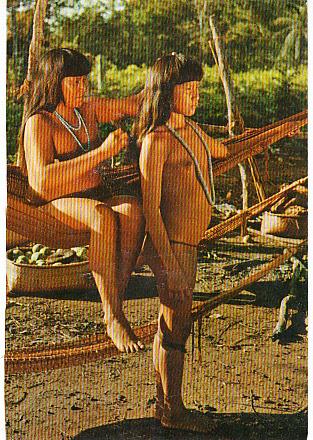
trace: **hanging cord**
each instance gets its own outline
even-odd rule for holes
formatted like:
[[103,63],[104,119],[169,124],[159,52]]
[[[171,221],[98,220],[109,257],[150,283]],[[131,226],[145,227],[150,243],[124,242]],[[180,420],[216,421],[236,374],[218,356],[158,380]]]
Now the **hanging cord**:
[[202,173],[197,159],[191,149],[182,137],[166,122],[166,126],[173,135],[182,145],[190,156],[193,161],[195,167],[196,175],[197,179],[201,186],[204,192],[208,202],[212,206],[214,206],[216,201],[214,184],[213,173],[213,169],[211,155],[209,148],[198,127],[186,119],[186,122],[193,130],[198,136],[204,146],[207,153],[208,161],[209,175],[211,190],[211,194],[210,192],[204,178]]

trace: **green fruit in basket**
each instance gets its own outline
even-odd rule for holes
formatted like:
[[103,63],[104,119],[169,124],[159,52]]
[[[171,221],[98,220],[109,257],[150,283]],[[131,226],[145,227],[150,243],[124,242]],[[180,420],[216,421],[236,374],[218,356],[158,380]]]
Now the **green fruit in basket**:
[[13,249],[11,249],[7,251],[7,258],[10,260],[14,260]]
[[76,253],[80,248],[81,247],[72,247],[71,250],[72,250]]
[[32,249],[32,253],[34,253],[39,252],[43,247],[44,249],[44,245],[40,244],[37,244],[33,245]]
[[28,258],[24,255],[20,255],[16,260],[15,262],[18,264],[29,264],[29,262]]
[[56,256],[62,256],[66,250],[64,249],[59,248],[59,249],[56,250],[54,254]]
[[43,257],[47,256],[51,255],[52,252],[50,248],[48,247],[44,247],[40,249],[39,253],[43,256],[45,256]]
[[36,261],[36,265],[38,266],[42,266],[46,265],[46,264],[45,260],[41,259],[39,259]]
[[33,263],[40,259],[42,259],[42,257],[39,251],[38,251],[34,253],[33,253],[30,259],[30,262]]
[[26,250],[25,255],[30,259],[32,255],[32,251],[27,251]]
[[12,252],[13,259],[16,261],[16,259],[20,256],[24,256],[24,253],[19,249],[13,249]]
[[87,249],[85,247],[81,247],[77,249],[76,253],[77,257],[78,257],[83,260],[87,259],[88,258],[87,255]]

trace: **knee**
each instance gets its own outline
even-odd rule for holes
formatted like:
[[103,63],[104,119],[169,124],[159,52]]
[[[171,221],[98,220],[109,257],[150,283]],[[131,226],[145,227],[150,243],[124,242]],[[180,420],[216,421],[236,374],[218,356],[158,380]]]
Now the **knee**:
[[144,219],[143,212],[142,204],[135,198],[130,198],[128,202],[126,204],[126,214],[138,224],[139,224],[143,223]]
[[188,319],[184,318],[184,321],[182,325],[181,330],[180,340],[182,344],[186,344],[186,343],[191,332],[192,323],[191,316]]
[[135,197],[126,195],[122,196],[119,196],[118,201],[118,206],[115,208],[113,207],[116,211],[125,216],[137,219],[143,217],[143,210],[142,205],[139,200]]
[[109,207],[102,204],[98,204],[95,208],[94,218],[93,225],[93,232],[100,233],[111,234],[117,230],[117,218],[115,212]]

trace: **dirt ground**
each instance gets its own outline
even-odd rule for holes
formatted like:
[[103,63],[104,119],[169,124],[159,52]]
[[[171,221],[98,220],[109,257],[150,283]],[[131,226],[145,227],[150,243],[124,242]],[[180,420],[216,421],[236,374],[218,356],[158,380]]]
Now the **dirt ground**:
[[[198,348],[197,329],[195,325],[195,348],[192,353],[191,338],[188,342],[184,380],[184,399],[187,406],[207,413],[217,424],[217,428],[208,436],[164,430],[152,416],[155,396],[151,344],[144,352],[128,355],[122,355],[75,367],[39,373],[5,375],[6,430],[8,439],[20,440],[163,439],[269,439],[301,440],[307,438],[307,336],[305,327],[287,333],[283,342],[273,342],[271,337],[277,321],[280,302],[288,291],[288,278],[291,269],[290,264],[285,264],[242,292],[235,299],[217,307],[203,321],[200,353]],[[6,321],[6,350],[12,350],[44,343],[50,344],[78,339],[84,335],[105,332],[98,293],[94,290],[82,292],[74,292],[26,294],[11,293],[7,300]],[[264,245],[257,242],[242,243],[235,233],[214,243],[199,253],[197,280],[195,288],[195,300],[203,300],[230,287],[237,281],[257,269],[258,265],[270,260],[283,249],[271,244]],[[157,318],[158,302],[153,276],[147,266],[134,272],[127,291],[126,312],[133,326],[142,326]],[[271,183],[267,184],[267,194],[274,193],[280,183],[289,182],[306,175],[306,154],[302,145],[297,148],[286,143],[284,147],[271,153]],[[216,181],[220,201],[224,200],[230,188],[233,192],[229,203],[240,206],[238,171],[234,170]],[[264,163],[261,157],[259,163],[262,172]],[[244,263],[239,266],[229,266],[236,263]],[[255,201],[252,195],[250,204]]]

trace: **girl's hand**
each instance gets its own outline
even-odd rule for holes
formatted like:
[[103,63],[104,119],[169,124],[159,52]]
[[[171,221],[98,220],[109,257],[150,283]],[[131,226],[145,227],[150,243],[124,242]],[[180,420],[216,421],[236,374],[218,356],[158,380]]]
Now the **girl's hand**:
[[118,154],[119,152],[127,147],[129,138],[127,133],[123,132],[121,129],[117,129],[109,134],[108,136],[102,144],[100,148],[102,147],[106,152],[107,154],[107,158],[112,157]]

